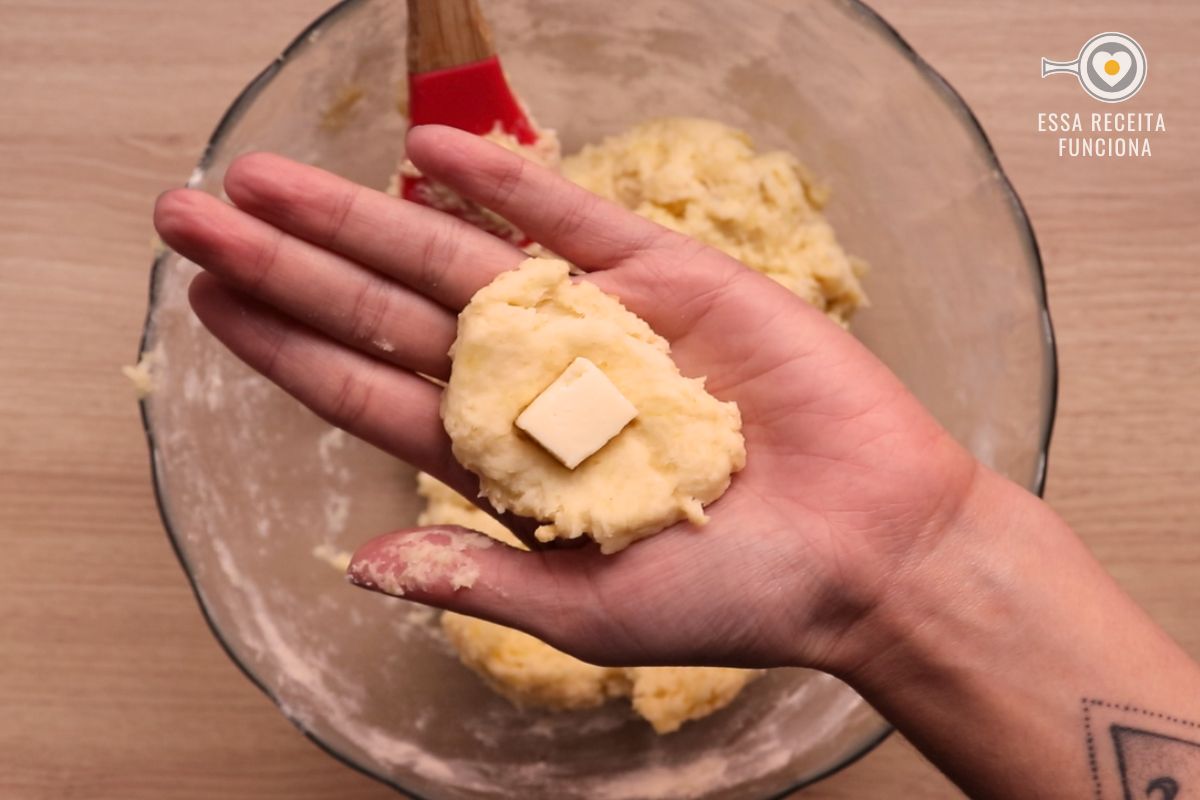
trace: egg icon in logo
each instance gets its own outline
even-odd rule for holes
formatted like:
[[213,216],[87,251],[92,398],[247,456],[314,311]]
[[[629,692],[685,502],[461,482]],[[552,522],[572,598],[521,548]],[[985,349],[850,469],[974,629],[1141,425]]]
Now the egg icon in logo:
[[1064,62],[1052,61],[1043,57],[1041,64],[1043,78],[1053,74],[1066,73],[1074,74],[1086,92],[1098,100],[1109,103],[1121,102],[1136,94],[1144,84],[1147,72],[1147,59],[1144,51],[1138,42],[1128,35],[1117,32],[1106,32],[1094,36],[1083,45],[1076,59]]

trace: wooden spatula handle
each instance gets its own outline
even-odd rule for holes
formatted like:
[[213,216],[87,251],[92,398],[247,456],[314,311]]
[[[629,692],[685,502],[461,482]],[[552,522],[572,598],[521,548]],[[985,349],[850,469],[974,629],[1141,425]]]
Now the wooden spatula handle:
[[477,0],[407,0],[408,22],[407,60],[410,75],[472,63],[495,55],[490,30],[480,11]]

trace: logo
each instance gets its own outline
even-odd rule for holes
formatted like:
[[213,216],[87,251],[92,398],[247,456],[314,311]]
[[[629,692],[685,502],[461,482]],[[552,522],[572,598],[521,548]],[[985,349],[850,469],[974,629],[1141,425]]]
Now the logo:
[[1053,74],[1068,73],[1075,74],[1084,90],[1095,99],[1108,103],[1121,102],[1135,95],[1143,86],[1147,72],[1147,61],[1144,51],[1137,41],[1125,34],[1117,32],[1106,32],[1094,36],[1083,45],[1077,58],[1068,62],[1058,62],[1043,58],[1041,64],[1043,78]]

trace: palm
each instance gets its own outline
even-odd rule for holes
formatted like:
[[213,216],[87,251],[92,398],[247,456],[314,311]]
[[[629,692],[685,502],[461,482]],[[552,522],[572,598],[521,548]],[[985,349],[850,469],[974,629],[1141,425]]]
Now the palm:
[[[711,512],[702,535],[682,524],[612,557],[588,549],[522,554],[494,549],[478,553],[490,563],[469,592],[434,587],[416,598],[523,627],[584,658],[599,662],[769,664],[820,663],[842,624],[868,607],[939,515],[953,513],[969,478],[970,462],[884,367],[853,339],[782,288],[706,247],[652,225],[472,137],[444,130],[410,138],[410,155],[426,172],[511,219],[552,249],[591,271],[587,276],[668,338],[683,373],[708,376],[709,391],[741,408],[749,462]],[[156,224],[165,241],[210,271],[193,285],[192,302],[201,320],[236,353],[334,423],[425,469],[470,496],[476,480],[453,461],[436,413],[440,390],[415,373],[446,377],[456,310],[492,276],[519,263],[520,251],[445,216],[357,189],[333,176],[261,155],[231,167],[226,188],[240,211],[193,192],[166,194],[156,209]],[[796,630],[807,631],[803,647],[792,641]]]
[[[748,454],[747,467],[709,512],[712,519],[701,535],[683,524],[633,548],[625,559],[595,558],[589,565],[591,585],[610,616],[639,621],[605,633],[579,628],[566,642],[592,660],[687,660],[691,662],[770,664],[796,643],[784,640],[796,629],[811,633],[802,661],[820,661],[822,617],[865,609],[892,571],[940,516],[952,513],[970,477],[971,462],[890,373],[857,342],[789,292],[716,252],[680,242],[680,250],[636,258],[590,277],[672,340],[672,353],[686,374],[708,375],[709,390],[740,405]],[[786,596],[760,590],[787,586]],[[941,474],[930,474],[930,465],[940,465]]]

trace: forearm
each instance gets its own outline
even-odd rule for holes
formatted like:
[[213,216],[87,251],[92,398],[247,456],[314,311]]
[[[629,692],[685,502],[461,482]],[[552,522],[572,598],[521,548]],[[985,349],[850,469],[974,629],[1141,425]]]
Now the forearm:
[[993,474],[983,471],[956,527],[907,575],[900,577],[859,640],[873,643],[843,675],[944,771],[973,797],[1174,798],[1172,786],[1200,788],[1200,669],[1113,581],[1054,511]]

